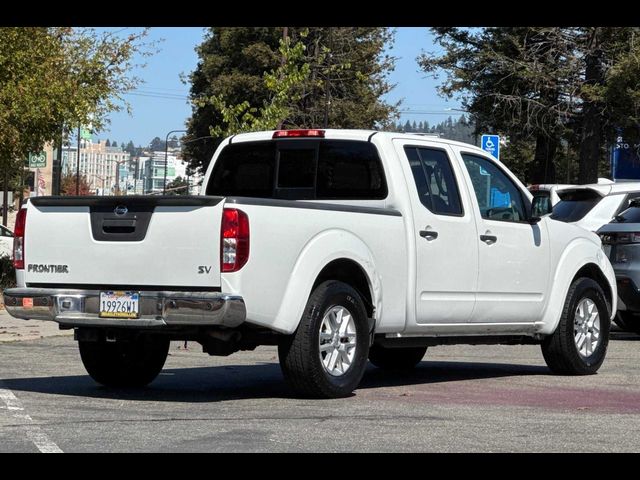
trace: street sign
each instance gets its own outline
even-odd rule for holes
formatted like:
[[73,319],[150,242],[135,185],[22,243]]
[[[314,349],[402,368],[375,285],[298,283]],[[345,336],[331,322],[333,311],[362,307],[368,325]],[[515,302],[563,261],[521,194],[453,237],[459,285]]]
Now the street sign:
[[87,140],[91,140],[91,132],[89,129],[85,128],[81,128],[80,133],[81,140],[82,139]]
[[46,154],[44,151],[37,154],[29,154],[29,168],[42,168],[46,167]]
[[500,138],[498,135],[488,135],[484,134],[481,138],[481,148],[485,151],[489,153],[495,158],[499,160]]

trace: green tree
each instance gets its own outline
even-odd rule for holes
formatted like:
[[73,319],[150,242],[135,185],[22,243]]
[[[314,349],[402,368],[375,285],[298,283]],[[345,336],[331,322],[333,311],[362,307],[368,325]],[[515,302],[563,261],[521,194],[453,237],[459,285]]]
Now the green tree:
[[128,153],[132,156],[135,156],[136,154],[136,148],[132,140],[130,140],[124,148],[124,151]]
[[418,60],[423,70],[432,74],[443,68],[447,76],[439,91],[445,96],[461,98],[464,108],[472,114],[475,120],[475,132],[494,132],[507,136],[516,142],[527,140],[535,142],[535,150],[525,178],[530,181],[538,183],[555,181],[555,159],[560,140],[573,113],[574,104],[568,92],[575,91],[579,85],[580,70],[575,52],[575,36],[572,29],[532,27],[502,27],[475,29],[441,27],[434,29],[438,40],[444,49],[444,54],[423,54]]
[[61,136],[68,137],[72,126],[91,124],[94,130],[99,130],[108,122],[107,113],[129,107],[122,94],[134,88],[141,81],[130,72],[137,54],[145,55],[149,52],[143,40],[147,30],[121,38],[113,33],[93,30],[56,27],[2,27],[0,31],[0,171],[9,173],[18,169],[29,152],[40,151],[47,142],[59,141]]
[[164,151],[166,142],[158,137],[154,137],[150,143],[149,149],[152,151]]
[[212,135],[218,138],[249,131],[277,129],[291,115],[292,107],[300,98],[300,91],[298,87],[308,78],[310,71],[309,64],[302,62],[305,47],[300,41],[291,47],[290,37],[280,40],[280,52],[282,56],[282,63],[278,68],[264,75],[264,83],[266,88],[271,94],[268,100],[264,101],[262,107],[252,106],[246,101],[236,105],[228,105],[223,95],[215,95],[210,100],[215,109],[219,111],[222,117],[222,124],[210,128]]
[[[64,195],[75,196],[76,192],[77,176],[73,173],[69,173],[62,176],[61,181],[61,194]],[[90,195],[91,193],[90,187],[87,179],[85,175],[80,175],[79,190],[79,195]]]
[[167,184],[166,194],[171,195],[189,195],[188,188],[188,183],[187,179],[179,176]]
[[[258,28],[212,27],[197,50],[200,58],[196,70],[189,76],[193,111],[187,127],[190,138],[211,136],[211,127],[226,129],[220,104],[209,101],[213,97],[223,98],[226,106],[239,106],[245,102],[252,108],[260,109],[274,100],[274,92],[265,81],[265,72],[274,72],[286,65],[279,41],[286,37],[291,38],[291,49],[300,42],[305,48],[297,64],[299,68],[306,64],[309,72],[305,80],[287,87],[295,101],[286,106],[288,114],[280,123],[284,128],[301,127],[369,128],[386,123],[396,110],[396,106],[386,104],[381,97],[392,88],[386,79],[393,66],[393,59],[384,54],[384,48],[392,40],[392,33],[386,28],[345,27],[341,28],[317,27],[262,27]],[[185,155],[193,169],[206,168],[220,139],[204,139],[184,145]],[[236,112],[239,117],[245,110]]]

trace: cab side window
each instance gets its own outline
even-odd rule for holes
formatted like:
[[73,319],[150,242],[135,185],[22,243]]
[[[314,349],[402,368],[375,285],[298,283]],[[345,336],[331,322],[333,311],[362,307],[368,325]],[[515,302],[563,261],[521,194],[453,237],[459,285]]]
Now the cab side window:
[[445,151],[440,149],[423,147],[405,146],[404,150],[410,165],[421,203],[432,212],[439,215],[446,215],[461,216],[463,212],[459,194],[455,179],[449,159]]
[[492,162],[484,158],[472,154],[462,153],[463,161],[471,179],[480,210],[481,216],[485,219],[512,222],[521,222],[526,220],[526,211],[520,190],[503,171]]

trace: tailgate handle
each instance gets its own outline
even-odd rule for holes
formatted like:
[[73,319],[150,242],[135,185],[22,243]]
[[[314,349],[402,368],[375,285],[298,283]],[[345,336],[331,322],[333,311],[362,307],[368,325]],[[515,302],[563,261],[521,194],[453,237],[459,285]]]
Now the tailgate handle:
[[130,234],[135,232],[136,226],[136,220],[104,220],[102,226],[103,232],[109,234]]

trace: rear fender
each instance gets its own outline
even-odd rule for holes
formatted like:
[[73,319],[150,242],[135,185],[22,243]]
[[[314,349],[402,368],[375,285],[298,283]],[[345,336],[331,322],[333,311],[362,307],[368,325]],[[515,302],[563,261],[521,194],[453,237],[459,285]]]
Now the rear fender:
[[321,232],[309,240],[302,250],[296,261],[290,277],[278,312],[271,328],[283,333],[290,334],[296,330],[316,279],[321,272],[330,262],[340,259],[348,259],[359,265],[367,277],[375,313],[379,319],[382,311],[382,283],[379,275],[375,268],[375,263],[372,253],[363,241],[353,233],[340,229],[332,229]]

